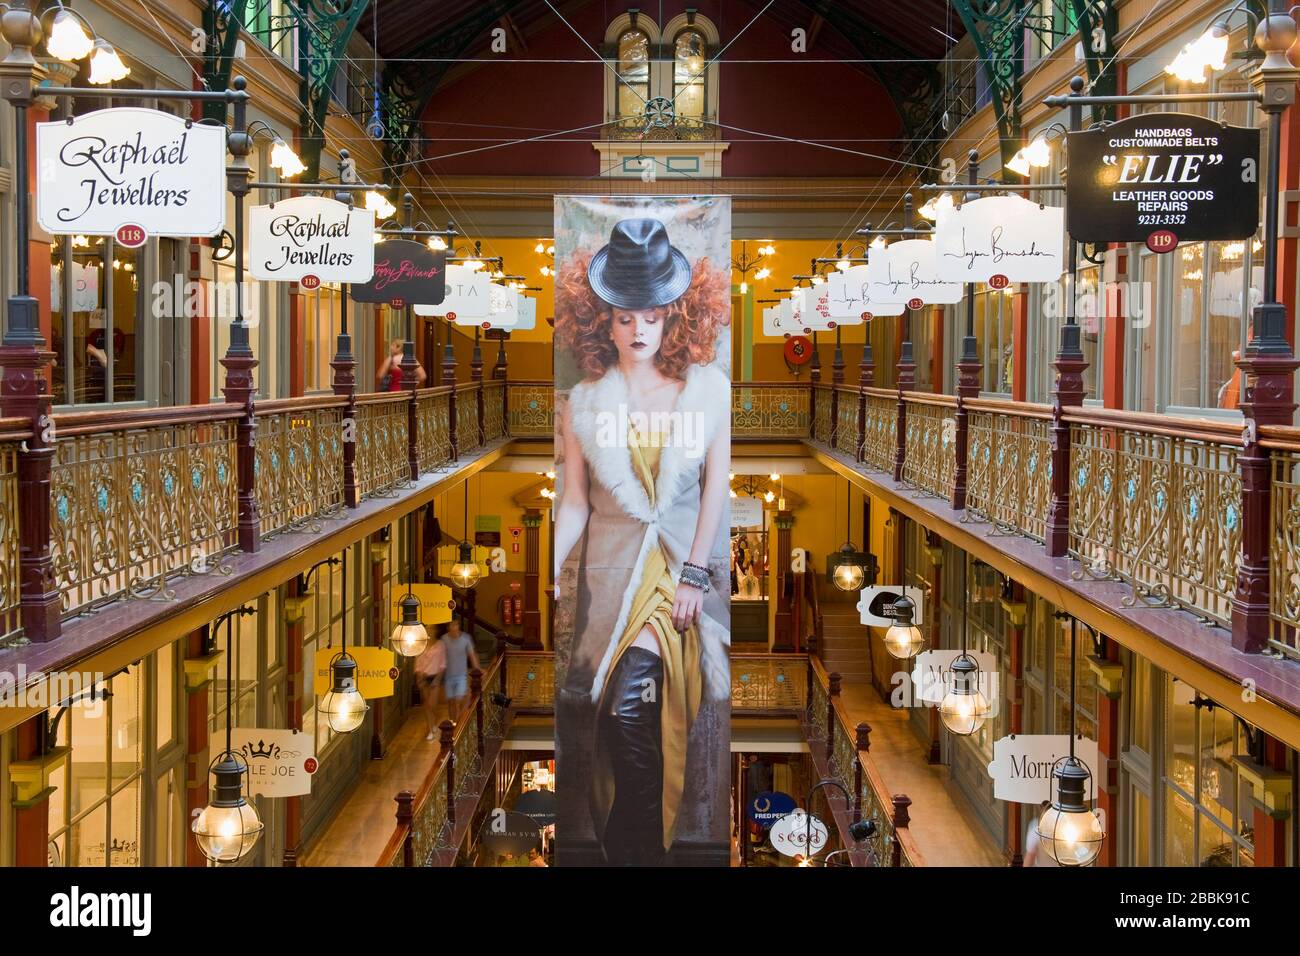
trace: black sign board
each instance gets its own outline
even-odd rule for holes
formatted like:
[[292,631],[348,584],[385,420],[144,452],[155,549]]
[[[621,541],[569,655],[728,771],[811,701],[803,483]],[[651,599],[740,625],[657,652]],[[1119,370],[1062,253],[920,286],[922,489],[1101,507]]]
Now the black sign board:
[[374,274],[371,280],[363,285],[355,284],[351,287],[352,299],[357,302],[389,304],[394,306],[417,305],[438,305],[445,299],[445,252],[432,250],[426,244],[404,239],[380,241],[374,248]]
[[1178,242],[1249,238],[1258,228],[1260,130],[1224,125],[1199,116],[1174,113],[1150,113],[1129,118],[1101,128],[1068,133],[1067,227],[1072,239],[1081,242],[1146,242],[1156,252],[1170,251]]

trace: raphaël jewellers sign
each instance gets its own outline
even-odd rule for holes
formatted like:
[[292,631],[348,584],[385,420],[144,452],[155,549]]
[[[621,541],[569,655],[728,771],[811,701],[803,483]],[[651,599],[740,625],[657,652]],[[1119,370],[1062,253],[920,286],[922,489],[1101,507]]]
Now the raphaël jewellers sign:
[[1063,272],[1064,214],[1063,208],[1044,206],[1017,196],[991,196],[963,203],[960,207],[939,210],[935,228],[939,276],[950,281],[987,283],[996,276],[1002,276],[1005,281],[995,284],[1002,288],[1009,282],[1055,282]]
[[329,197],[301,196],[249,208],[249,273],[255,279],[277,281],[300,281],[309,276],[324,282],[364,283],[370,280],[374,271],[374,212],[364,208],[353,208]]
[[1172,113],[1146,113],[1095,129],[1068,133],[1067,224],[1071,237],[1080,242],[1146,242],[1153,251],[1166,253],[1185,241],[1244,239],[1252,237],[1258,228],[1260,129],[1224,125],[1196,115]]
[[[1011,735],[994,741],[993,760],[986,766],[994,785],[993,798],[1013,802],[1035,804],[1051,799],[1052,770],[1057,761],[1069,754],[1069,735]],[[1095,787],[1098,776],[1098,748],[1096,742],[1079,736],[1075,741],[1075,755],[1092,773]],[[1085,797],[1095,796],[1095,789],[1092,794],[1085,793]]]
[[225,226],[226,195],[224,170],[226,131],[222,126],[200,124],[157,110],[128,107],[95,111],[69,120],[36,124],[37,219],[42,228],[53,234],[117,235],[124,226],[145,233],[129,244],[138,246],[145,236],[208,237],[219,234]]
[[251,794],[272,797],[284,797],[305,795],[311,792],[311,777],[318,767],[315,751],[314,735],[290,729],[262,729],[237,727],[232,730],[232,749],[248,764],[250,789]]

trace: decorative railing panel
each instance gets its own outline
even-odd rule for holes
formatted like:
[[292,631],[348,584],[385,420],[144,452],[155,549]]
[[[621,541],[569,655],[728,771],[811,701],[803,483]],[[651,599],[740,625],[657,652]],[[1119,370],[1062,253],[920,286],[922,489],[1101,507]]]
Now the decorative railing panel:
[[168,596],[167,579],[178,573],[209,571],[218,557],[236,545],[236,422],[243,410],[224,405],[181,410],[81,413],[59,417],[51,486],[51,550],[64,613],[86,610],[124,596]]
[[866,416],[863,440],[863,462],[867,467],[881,472],[892,473],[897,437],[898,410],[896,393],[869,389],[866,398]]
[[303,530],[313,518],[343,507],[343,417],[346,398],[332,396],[327,399],[292,400],[265,403],[257,407],[255,482],[263,539],[285,530]]
[[0,642],[19,630],[20,572],[19,560],[20,550],[19,525],[21,510],[18,503],[17,468],[18,442],[4,440],[0,445]]
[[507,386],[508,392],[509,434],[513,437],[525,437],[536,436],[550,438],[554,435],[553,413],[554,409],[553,384],[549,382],[509,382]]
[[808,437],[810,386],[785,383],[757,383],[737,382],[732,386],[732,438],[804,438]]
[[734,713],[766,713],[787,712],[793,714],[801,714],[806,703],[807,659],[804,655],[786,655],[733,653],[731,657],[731,706]]
[[1273,647],[1292,657],[1300,656],[1300,429],[1268,429],[1286,435],[1279,442],[1265,438],[1265,443],[1273,446],[1271,453],[1272,481],[1270,516],[1270,641]]
[[968,460],[967,509],[974,516],[988,520],[1001,532],[1022,534],[1041,542],[1045,540],[1047,515],[1051,488],[1050,410],[1042,406],[1039,416],[1027,417],[1010,409],[987,409],[972,402],[968,418],[969,440]]
[[463,453],[481,446],[477,405],[479,385],[470,383],[457,386],[455,407],[456,417],[456,443],[458,452]]
[[[1128,605],[1183,606],[1208,620],[1228,623],[1241,553],[1241,482],[1236,460],[1241,446],[1232,442],[1235,431],[1229,428],[1182,434],[1157,426],[1120,427],[1105,420],[1071,421],[1071,480],[1070,551],[1081,562],[1075,576],[1124,580],[1135,589]],[[1216,426],[1196,423],[1207,430]]]
[[832,390],[831,386],[818,385],[813,386],[814,420],[813,438],[817,441],[829,444],[832,436]]
[[440,387],[420,390],[417,394],[417,453],[420,474],[426,474],[447,466],[451,461],[449,402],[450,388]]
[[856,461],[861,443],[858,431],[858,417],[860,393],[857,389],[839,387],[836,389],[837,399],[834,448]]
[[506,677],[507,688],[506,693],[512,700],[512,705],[516,710],[527,711],[535,710],[546,711],[553,709],[555,696],[555,674],[554,655],[549,652],[522,652],[510,651],[507,656]]
[[949,402],[934,401],[941,396],[919,398],[912,393],[904,397],[907,404],[906,417],[904,481],[921,490],[945,499],[951,494],[955,464],[955,410]]
[[499,380],[483,383],[484,428],[485,440],[490,443],[506,437],[505,404],[505,383]]
[[363,498],[387,492],[410,478],[408,443],[408,418],[409,392],[357,396],[356,419],[356,477],[359,496]]

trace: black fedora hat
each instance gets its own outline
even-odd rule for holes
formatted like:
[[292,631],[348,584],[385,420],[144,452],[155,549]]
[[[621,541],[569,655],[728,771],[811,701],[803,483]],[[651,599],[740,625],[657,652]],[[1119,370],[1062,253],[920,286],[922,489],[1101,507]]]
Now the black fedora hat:
[[621,220],[613,227],[609,244],[598,251],[590,263],[587,276],[593,289],[607,304],[626,309],[644,309],[667,305],[685,293],[691,282],[691,267],[684,254],[670,244],[666,229],[660,221],[648,218]]

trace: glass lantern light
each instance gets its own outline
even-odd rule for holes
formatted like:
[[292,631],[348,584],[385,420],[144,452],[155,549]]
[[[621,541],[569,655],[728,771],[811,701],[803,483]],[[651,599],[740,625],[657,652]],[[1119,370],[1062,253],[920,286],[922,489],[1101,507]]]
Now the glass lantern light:
[[356,680],[357,664],[355,659],[344,650],[333,658],[330,665],[331,675],[331,689],[320,700],[319,711],[324,714],[331,729],[339,733],[348,733],[357,729],[362,723],[370,707],[357,688]]
[[988,700],[979,688],[980,670],[975,660],[963,650],[962,654],[956,658],[951,666],[953,683],[951,688],[945,695],[940,704],[940,717],[950,732],[962,736],[974,735],[984,724],[991,710]]
[[844,591],[857,591],[862,588],[866,577],[867,556],[857,550],[853,542],[847,541],[829,559],[831,581],[837,589]]
[[1092,779],[1089,769],[1072,754],[1058,760],[1052,770],[1052,785],[1055,795],[1050,806],[1042,815],[1037,827],[1042,849],[1061,866],[1070,867],[1088,866],[1094,863],[1100,852],[1105,836],[1105,830],[1098,812],[1089,807],[1090,799],[1087,795]]
[[390,639],[393,650],[402,657],[418,657],[427,649],[430,639],[429,633],[420,619],[421,601],[410,592],[400,600],[402,618],[394,629]]
[[459,545],[458,561],[451,567],[450,576],[457,587],[464,589],[474,588],[482,576],[482,569],[474,559],[473,546],[467,542],[462,541]]
[[913,658],[921,651],[925,643],[924,634],[914,623],[915,603],[903,592],[893,604],[893,622],[887,630],[884,639],[885,648],[892,657],[902,660]]

